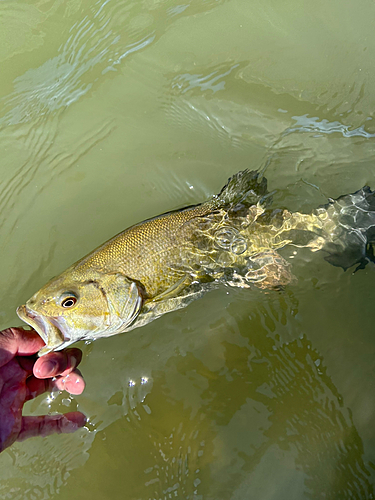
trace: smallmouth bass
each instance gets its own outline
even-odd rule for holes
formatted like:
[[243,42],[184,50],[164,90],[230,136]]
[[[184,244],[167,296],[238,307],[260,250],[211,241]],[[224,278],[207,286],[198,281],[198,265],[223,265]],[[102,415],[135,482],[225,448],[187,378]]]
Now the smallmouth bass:
[[201,204],[166,213],[132,226],[106,242],[45,285],[17,310],[18,316],[36,330],[47,345],[38,353],[42,355],[53,350],[59,350],[79,340],[106,337],[131,330],[144,325],[166,313],[184,307],[221,283],[242,288],[255,287],[262,289],[280,290],[293,279],[289,264],[277,251],[287,245],[309,248],[313,251],[324,251],[326,261],[346,269],[358,263],[360,268],[374,260],[373,244],[375,240],[375,193],[366,186],[357,192],[333,200],[309,214],[269,208],[271,198],[267,190],[267,181],[256,172],[245,170],[231,177],[220,193]]

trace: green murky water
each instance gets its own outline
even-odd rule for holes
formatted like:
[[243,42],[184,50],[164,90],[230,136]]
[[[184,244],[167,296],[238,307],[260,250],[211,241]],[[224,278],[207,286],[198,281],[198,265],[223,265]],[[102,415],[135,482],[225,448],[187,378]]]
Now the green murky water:
[[[358,189],[367,183],[375,188],[375,126],[374,3],[366,0],[360,3],[342,0],[304,2],[264,0],[192,0],[186,4],[171,0],[33,0],[0,2],[0,154],[1,327],[20,324],[14,310],[52,276],[128,225],[165,211],[202,200],[220,189],[229,175],[244,168],[265,168],[270,188],[275,191],[274,205],[307,211],[331,198]],[[302,251],[295,257],[293,271],[299,280],[282,293],[264,293],[258,290],[219,289],[187,307],[133,332],[82,346],[85,356],[81,366],[88,386],[82,396],[57,395],[40,398],[26,406],[30,414],[79,409],[90,417],[90,430],[19,443],[1,455],[1,499],[176,499],[232,500],[369,499],[375,496],[375,367],[373,266],[354,274],[330,266],[321,256]]]

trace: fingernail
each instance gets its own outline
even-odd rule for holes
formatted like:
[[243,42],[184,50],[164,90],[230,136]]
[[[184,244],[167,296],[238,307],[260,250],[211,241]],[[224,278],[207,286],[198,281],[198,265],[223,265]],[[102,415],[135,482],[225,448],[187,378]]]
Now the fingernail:
[[55,374],[56,371],[58,367],[58,363],[56,361],[50,360],[49,360],[44,361],[44,362],[39,369],[39,372],[42,377],[49,377]]

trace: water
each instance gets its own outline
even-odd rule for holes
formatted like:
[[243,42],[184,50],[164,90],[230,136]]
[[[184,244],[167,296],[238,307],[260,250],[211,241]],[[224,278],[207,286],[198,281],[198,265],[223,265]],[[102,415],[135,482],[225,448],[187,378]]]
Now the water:
[[[1,328],[19,324],[14,310],[51,277],[128,225],[165,211],[201,201],[219,190],[231,174],[247,167],[265,169],[275,205],[307,211],[331,198],[375,183],[374,156],[375,65],[374,4],[366,0],[360,4],[344,0],[306,2],[261,0],[195,0],[181,4],[172,0],[115,1],[111,0],[32,0],[28,2],[2,0],[0,4],[0,127],[1,171],[0,224],[2,293],[0,308]],[[282,293],[220,288],[187,307],[130,333],[84,345],[82,368],[88,386],[82,396],[44,395],[25,407],[29,414],[80,409],[89,417],[89,426],[72,435],[62,435],[16,444],[0,456],[1,477],[0,492],[2,499],[192,499],[217,500],[255,498],[266,500],[374,498],[375,471],[374,390],[375,360],[373,291],[374,267],[353,274],[331,266],[319,256],[303,251],[286,253],[298,280]]]

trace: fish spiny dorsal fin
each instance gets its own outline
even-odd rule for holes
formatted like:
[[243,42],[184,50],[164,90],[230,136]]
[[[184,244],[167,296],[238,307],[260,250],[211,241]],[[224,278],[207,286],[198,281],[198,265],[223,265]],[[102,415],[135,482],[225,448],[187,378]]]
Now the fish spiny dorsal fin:
[[221,205],[229,208],[233,208],[238,205],[249,206],[257,204],[258,202],[262,203],[262,199],[268,194],[267,187],[267,182],[266,178],[261,176],[259,172],[246,169],[237,173],[228,179],[228,181],[219,194],[214,197]]

